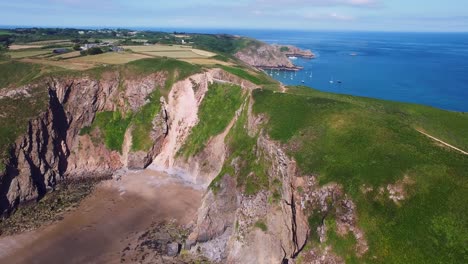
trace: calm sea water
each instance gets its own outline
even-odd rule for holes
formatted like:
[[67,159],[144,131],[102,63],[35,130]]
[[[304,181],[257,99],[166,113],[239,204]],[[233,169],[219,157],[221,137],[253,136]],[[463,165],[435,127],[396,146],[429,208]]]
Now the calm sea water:
[[324,91],[423,104],[445,109],[468,112],[468,34],[416,33],[365,33],[348,32],[344,33],[332,32],[298,32],[274,31],[268,32],[252,31],[245,34],[270,43],[292,44],[301,48],[310,49],[317,54],[317,58],[312,60],[298,59],[293,62],[305,69],[293,75],[286,73],[273,73],[274,78],[288,85],[294,85],[303,84]]

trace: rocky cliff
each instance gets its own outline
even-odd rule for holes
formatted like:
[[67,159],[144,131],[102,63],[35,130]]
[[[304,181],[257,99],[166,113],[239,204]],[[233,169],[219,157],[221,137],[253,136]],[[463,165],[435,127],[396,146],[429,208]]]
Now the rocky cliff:
[[310,50],[304,50],[292,45],[276,45],[278,44],[272,46],[278,49],[284,54],[289,57],[300,57],[310,59],[315,58],[315,54]]
[[290,61],[289,57],[292,56],[307,58],[313,58],[316,56],[309,50],[303,50],[297,47],[290,45],[269,45],[265,43],[259,42],[254,42],[249,45],[236,53],[234,56],[251,66],[259,68],[268,69],[297,70],[301,67],[296,66]]
[[78,77],[51,77],[41,81],[46,83],[49,96],[48,108],[37,118],[30,120],[26,134],[17,139],[11,148],[10,157],[6,165],[6,169],[1,178],[1,211],[6,213],[19,203],[27,200],[38,199],[45,195],[48,190],[53,189],[59,180],[65,177],[75,177],[100,176],[110,174],[123,166],[122,157],[118,152],[107,149],[101,142],[93,142],[89,135],[80,136],[80,130],[92,124],[97,112],[128,108],[140,108],[145,102],[145,96],[156,87],[155,83],[163,81],[165,77],[161,75],[148,76],[136,82],[127,83],[125,92],[118,89],[121,78],[118,72],[107,72],[99,79],[88,76]]
[[[51,77],[43,80],[34,86],[46,84],[49,95],[47,110],[29,122],[27,132],[21,136],[12,144],[8,160],[0,178],[1,212],[7,213],[21,202],[40,198],[55,187],[58,181],[66,177],[92,177],[110,175],[121,168],[143,168],[149,165],[164,147],[163,154],[159,155],[157,164],[168,168],[174,165],[174,153],[169,150],[182,141],[196,121],[197,105],[202,99],[209,83],[214,80],[238,81],[240,85],[244,85],[242,80],[219,70],[211,70],[175,83],[169,95],[168,104],[163,96],[156,102],[149,102],[147,98],[158,87],[164,87],[167,73],[159,72],[135,78],[124,77],[117,71],[105,72],[99,79],[90,76],[70,77]],[[156,103],[161,105],[159,113],[154,117],[150,136],[153,143],[148,150],[132,150],[132,123],[126,129],[121,151],[111,149],[102,141],[105,131],[99,127],[88,133],[82,133],[83,129],[92,125],[98,112],[118,112],[124,114],[137,111],[148,103]],[[195,96],[192,86],[200,87]],[[186,125],[185,131],[177,131],[182,125]],[[179,121],[181,126],[171,126]],[[252,85],[245,81],[247,87]],[[168,158],[163,161],[163,156]],[[170,133],[171,137],[165,137]]]
[[[301,175],[294,160],[288,156],[279,143],[272,140],[262,131],[262,123],[268,121],[262,116],[257,116],[252,113],[251,104],[244,104],[240,112],[245,111],[248,115],[247,123],[243,126],[251,136],[257,138],[254,145],[255,157],[263,163],[268,177],[268,187],[260,190],[254,194],[249,194],[239,186],[239,179],[242,175],[242,156],[230,157],[230,146],[226,146],[226,159],[234,167],[233,171],[220,173],[213,189],[213,184],[206,194],[198,213],[197,223],[186,244],[194,252],[200,252],[209,259],[221,263],[295,263],[299,261],[306,263],[344,263],[343,259],[333,253],[330,247],[326,246],[327,236],[327,226],[324,220],[336,217],[341,234],[352,234],[358,242],[356,253],[363,255],[367,250],[367,244],[363,232],[356,226],[357,220],[354,204],[344,193],[339,185],[333,184],[321,187],[317,184],[314,176]],[[318,225],[310,225],[310,218],[320,218]],[[249,176],[255,172],[246,171]],[[310,246],[315,242],[317,246]]]

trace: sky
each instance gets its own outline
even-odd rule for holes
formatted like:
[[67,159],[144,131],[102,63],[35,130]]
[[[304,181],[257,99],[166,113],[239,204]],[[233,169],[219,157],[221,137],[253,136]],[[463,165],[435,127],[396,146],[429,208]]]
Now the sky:
[[137,1],[105,0],[0,0],[0,25],[66,27],[81,27],[172,28],[261,29],[329,30],[390,31],[439,31],[446,32],[459,31],[468,32],[468,0],[237,0],[233,1],[219,0],[143,0]]

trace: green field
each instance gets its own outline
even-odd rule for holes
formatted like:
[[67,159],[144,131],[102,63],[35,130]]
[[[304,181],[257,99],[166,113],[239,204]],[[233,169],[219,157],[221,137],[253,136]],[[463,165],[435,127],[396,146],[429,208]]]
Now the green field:
[[186,51],[164,51],[152,52],[154,51],[143,52],[142,54],[153,56],[164,57],[174,58],[176,59],[195,58],[203,58],[205,57],[188,50]]
[[162,57],[166,57],[178,59],[199,58],[207,58],[215,56],[217,54],[210,52],[198,49],[194,49],[190,46],[172,45],[147,45],[145,46],[124,46],[125,49],[129,49],[135,52],[146,55],[153,56]]
[[151,56],[146,56],[141,54],[137,54],[125,52],[120,53],[114,52],[105,53],[96,55],[85,56],[67,59],[65,62],[76,63],[82,63],[105,64],[124,64],[133,61],[145,58],[149,58]]
[[[424,128],[435,136],[445,138],[453,144],[467,145],[468,116],[416,105],[403,104],[350,96],[325,93],[307,88],[290,88],[289,94],[276,93],[266,90],[254,90],[254,112],[267,114],[270,120],[266,128],[272,139],[282,142],[296,160],[302,175],[317,175],[321,184],[332,182],[340,183],[357,204],[359,220],[358,225],[364,230],[371,250],[358,262],[381,263],[467,263],[468,224],[468,156],[441,146],[415,130],[415,126]],[[406,176],[415,183],[408,187],[408,197],[399,205],[388,199],[383,199],[379,194],[378,189],[401,180]],[[338,253],[348,252],[343,244],[345,238],[329,240]],[[349,262],[357,261],[356,257],[342,255]],[[363,186],[372,187],[372,191],[365,193],[361,191]]]

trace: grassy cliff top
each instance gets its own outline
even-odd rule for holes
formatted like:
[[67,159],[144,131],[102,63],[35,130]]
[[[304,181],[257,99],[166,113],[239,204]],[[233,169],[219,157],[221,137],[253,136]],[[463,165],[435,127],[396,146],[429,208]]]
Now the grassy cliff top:
[[[329,243],[350,263],[364,262],[393,263],[461,263],[466,261],[466,244],[468,240],[467,214],[468,206],[468,156],[442,145],[417,131],[421,130],[463,149],[468,149],[468,115],[436,109],[430,107],[320,92],[306,87],[290,87],[286,94],[262,90],[254,91],[254,112],[268,115],[269,121],[265,126],[270,137],[281,142],[296,161],[302,175],[317,175],[321,184],[335,182],[341,184],[357,205],[358,217],[358,226],[364,230],[370,249],[363,259],[358,259],[354,253],[355,242],[338,236],[331,231]],[[388,185],[408,182],[404,187],[405,198],[397,204],[388,197]]]

